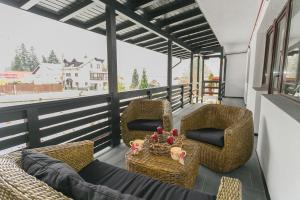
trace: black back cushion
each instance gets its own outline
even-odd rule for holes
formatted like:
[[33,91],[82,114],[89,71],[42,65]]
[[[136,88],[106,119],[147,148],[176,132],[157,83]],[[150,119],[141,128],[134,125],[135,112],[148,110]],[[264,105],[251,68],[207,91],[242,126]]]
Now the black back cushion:
[[101,199],[106,200],[132,200],[139,199],[133,196],[121,194],[121,193],[106,186],[98,185],[91,184],[86,182],[81,178],[77,172],[73,170],[70,166],[63,162],[59,160],[53,158],[41,153],[39,153],[33,150],[22,150],[22,166],[25,171],[29,174],[33,176],[44,182],[51,187],[67,196],[76,200],[97,200]]

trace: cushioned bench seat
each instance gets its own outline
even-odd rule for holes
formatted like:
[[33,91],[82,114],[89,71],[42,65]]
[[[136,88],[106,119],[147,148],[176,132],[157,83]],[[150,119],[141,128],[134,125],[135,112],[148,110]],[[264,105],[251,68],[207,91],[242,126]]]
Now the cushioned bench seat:
[[179,186],[163,183],[146,176],[130,172],[126,170],[95,160],[79,172],[80,176],[86,181],[95,185],[101,184],[125,194],[130,194],[137,197],[149,200],[174,200],[178,199],[183,200],[213,200],[217,198],[211,195],[202,193],[194,190],[189,190]]
[[224,148],[224,130],[212,128],[203,128],[205,129],[191,130],[186,131],[186,136],[188,139],[197,140],[197,141],[206,143],[214,145],[222,148],[223,146]]
[[132,121],[127,124],[127,126],[129,130],[144,131],[156,131],[157,127],[161,127],[163,126],[163,122],[161,120],[143,119],[138,119],[133,121]]

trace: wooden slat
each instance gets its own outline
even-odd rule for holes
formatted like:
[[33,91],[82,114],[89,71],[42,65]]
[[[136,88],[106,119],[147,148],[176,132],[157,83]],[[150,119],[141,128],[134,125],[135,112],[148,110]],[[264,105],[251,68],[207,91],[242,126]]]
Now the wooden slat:
[[65,114],[48,118],[42,119],[39,122],[39,128],[44,127],[59,123],[66,121],[72,120],[86,116],[87,116],[111,110],[109,105],[106,105],[106,106],[89,109],[72,113]]
[[80,107],[90,106],[92,105],[104,103],[108,102],[107,99],[107,97],[103,96],[96,96],[94,97],[85,97],[74,99],[60,101],[55,103],[51,102],[39,108],[40,109],[39,114],[44,115],[42,114],[47,114],[56,112],[68,110],[78,108],[78,105],[80,105]]
[[0,108],[0,123],[12,121],[18,120],[26,118],[26,114],[25,110],[20,110],[10,111],[6,111],[2,112]]
[[154,98],[158,98],[167,97],[167,93],[163,93],[159,94],[153,94],[151,98],[154,99]]
[[102,144],[107,141],[111,140],[111,132],[106,132],[108,133],[105,133],[100,136],[96,137],[93,139],[94,143],[94,146],[97,146]]
[[[0,108],[0,113],[8,111],[12,111],[25,110],[34,108],[38,108],[41,109],[50,107],[54,108],[58,105],[72,103],[76,105],[74,106],[82,105],[83,102],[93,101],[92,102],[99,100],[98,101],[97,103],[104,103],[108,101],[109,101],[110,97],[111,96],[108,94],[103,95],[91,96],[85,97],[81,97],[68,99],[52,101],[29,104],[28,104],[13,106],[4,107]],[[44,112],[39,112],[42,113]]]
[[[97,121],[106,118],[110,116],[109,113],[104,113],[102,114],[96,115],[94,116],[79,120],[63,124],[49,128],[41,130],[40,131],[42,137],[46,137],[51,135],[57,133],[74,128],[91,123],[95,121]],[[106,121],[102,123],[109,124],[110,122],[110,121]]]
[[100,145],[99,145],[96,147],[94,147],[94,153],[95,153],[109,146],[111,146],[111,141],[108,141],[104,143]]
[[111,127],[109,126],[110,127],[106,127],[93,133],[84,135],[84,136],[79,138],[73,141],[91,140],[95,139],[95,138],[105,134],[111,132]]
[[27,134],[23,134],[25,135],[22,135],[15,137],[0,141],[0,150],[8,149],[9,148],[20,145],[21,144],[26,143],[28,142],[27,138]]
[[[103,128],[103,124],[99,123],[98,124],[90,126],[76,131],[65,135],[59,136],[49,140],[43,142],[42,145],[45,146],[58,144],[63,142],[68,141],[81,136],[84,136],[92,132],[100,129]],[[80,139],[84,137],[82,137],[76,140],[77,141],[83,140],[85,139]]]
[[26,132],[28,130],[27,123],[20,123],[22,124],[18,124],[4,127],[0,128],[0,138],[1,138],[14,135],[19,133]]

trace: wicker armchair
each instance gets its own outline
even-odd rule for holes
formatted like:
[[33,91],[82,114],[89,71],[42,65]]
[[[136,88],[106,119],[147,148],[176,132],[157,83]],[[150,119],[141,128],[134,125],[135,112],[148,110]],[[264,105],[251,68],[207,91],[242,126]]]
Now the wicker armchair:
[[195,141],[200,149],[199,158],[200,164],[201,164],[217,172],[228,172],[246,163],[252,154],[254,137],[252,113],[248,110],[243,108],[221,105],[214,105],[206,105],[182,118],[181,123],[181,133],[185,135],[187,131],[208,128],[224,129],[224,146],[223,148],[213,145],[201,142]]
[[[39,180],[23,171],[20,166],[21,152],[16,152],[1,156],[0,157],[0,199],[3,200],[71,200],[71,199],[50,187],[45,183]],[[57,159],[59,159],[65,162],[78,171],[87,165],[93,160],[93,141],[83,141],[81,142],[70,143],[40,148],[36,149],[38,151],[44,153]],[[217,200],[241,200],[241,184],[239,180],[226,177],[222,177],[217,196]]]
[[130,141],[137,139],[144,139],[146,135],[151,134],[153,131],[147,131],[129,130],[127,124],[132,121],[139,119],[157,119],[162,120],[163,124],[163,128],[168,131],[172,129],[173,126],[172,111],[170,103],[166,100],[150,100],[141,99],[137,100],[133,100],[124,111],[121,117],[121,127],[122,137],[124,142],[128,147]]

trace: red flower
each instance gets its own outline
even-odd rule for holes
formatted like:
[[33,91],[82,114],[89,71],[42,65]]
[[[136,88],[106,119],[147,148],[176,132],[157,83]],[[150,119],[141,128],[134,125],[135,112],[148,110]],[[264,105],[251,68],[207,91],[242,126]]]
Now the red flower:
[[178,137],[178,130],[176,129],[172,129],[171,131],[172,135],[176,137],[177,135]]
[[152,141],[157,142],[158,140],[158,136],[156,132],[154,132],[151,136]]
[[158,134],[162,134],[163,132],[163,128],[161,127],[157,127],[157,132]]
[[171,145],[174,143],[174,137],[173,136],[169,136],[167,139],[167,143]]

